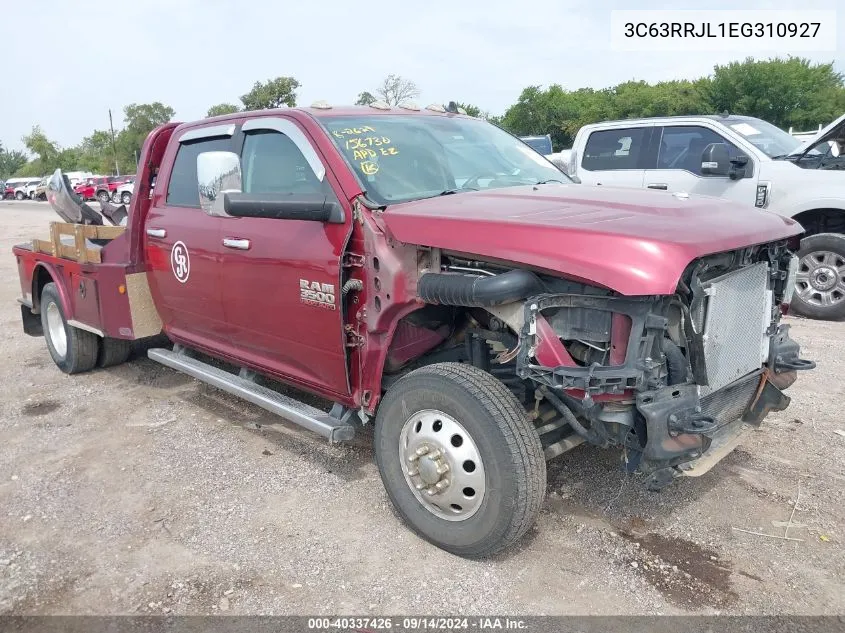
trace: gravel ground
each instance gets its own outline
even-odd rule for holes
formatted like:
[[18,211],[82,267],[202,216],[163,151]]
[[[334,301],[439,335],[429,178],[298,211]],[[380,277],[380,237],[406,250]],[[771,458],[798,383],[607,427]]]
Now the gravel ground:
[[[680,480],[660,494],[646,492],[638,479],[621,474],[618,453],[582,446],[550,464],[548,497],[538,523],[519,546],[492,560],[476,563],[451,556],[418,539],[401,524],[384,494],[367,440],[337,448],[262,411],[148,360],[141,349],[127,365],[68,378],[53,365],[43,340],[23,335],[16,298],[21,293],[11,246],[34,236],[46,237],[48,222],[56,218],[45,204],[0,202],[0,220],[6,228],[0,240],[0,355],[0,614],[232,613],[237,614],[434,614],[654,614],[658,613],[845,614],[845,486],[845,423],[842,418],[845,324],[788,318],[806,356],[819,363],[788,392],[794,401],[787,411],[773,415],[738,449],[704,477]],[[779,536],[793,513],[790,541],[734,531],[733,527]]]

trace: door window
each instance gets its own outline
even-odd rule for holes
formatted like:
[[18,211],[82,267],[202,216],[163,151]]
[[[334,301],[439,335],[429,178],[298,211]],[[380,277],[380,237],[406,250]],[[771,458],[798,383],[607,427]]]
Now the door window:
[[644,169],[647,152],[646,147],[649,135],[650,128],[639,127],[599,131],[593,132],[589,137],[586,144],[582,161],[582,168],[591,171]]
[[319,180],[305,157],[293,141],[285,135],[275,131],[260,131],[246,135],[243,151],[243,192],[250,193],[327,194],[331,189],[326,180]]
[[197,175],[197,158],[200,153],[210,151],[232,151],[232,139],[228,137],[219,137],[180,144],[169,180],[166,201],[167,205],[200,208]]
[[707,146],[713,143],[723,143],[728,145],[729,153],[731,160],[741,154],[739,149],[719,134],[707,128],[699,126],[668,126],[663,129],[658,155],[658,162],[657,169],[678,169],[688,171],[699,176],[703,176],[701,171],[702,153]]

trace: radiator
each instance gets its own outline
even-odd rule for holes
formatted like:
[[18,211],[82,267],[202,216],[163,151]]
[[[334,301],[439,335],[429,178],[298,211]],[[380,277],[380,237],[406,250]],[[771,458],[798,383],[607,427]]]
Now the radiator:
[[768,288],[769,267],[765,261],[732,272],[702,284],[707,298],[703,337],[706,371],[709,385],[700,387],[700,395],[704,396],[720,389],[759,369],[767,357],[769,337],[766,333],[772,318],[772,293]]

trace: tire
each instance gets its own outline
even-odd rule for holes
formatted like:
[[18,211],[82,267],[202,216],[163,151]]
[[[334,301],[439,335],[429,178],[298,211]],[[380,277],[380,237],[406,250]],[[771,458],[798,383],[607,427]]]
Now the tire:
[[22,201],[25,197],[23,193],[19,191],[14,194],[15,198],[18,201]]
[[97,360],[97,367],[104,368],[119,365],[127,361],[130,355],[132,348],[132,341],[107,337],[101,340],[99,352]]
[[109,192],[107,191],[99,191],[101,192],[97,192],[96,197],[97,200],[102,203],[108,203],[110,198]]
[[128,206],[131,202],[131,194],[128,192],[123,192],[120,199],[122,204],[126,205]]
[[[397,511],[413,531],[436,546],[462,557],[483,558],[495,554],[517,542],[535,522],[544,498],[546,485],[546,465],[540,440],[523,407],[502,383],[486,372],[473,366],[456,363],[441,363],[427,366],[409,373],[391,387],[380,404],[375,425],[375,456],[384,486]],[[436,488],[445,482],[445,489],[432,496],[411,487],[421,485]],[[414,462],[407,459],[415,447],[432,449]],[[442,474],[444,460],[449,469]],[[434,503],[443,504],[444,508],[435,508]],[[406,446],[404,457],[401,453],[401,446]],[[441,477],[435,485],[433,477]]]
[[[45,285],[41,295],[40,311],[43,329],[49,352],[56,365],[64,372],[68,374],[74,374],[88,371],[95,367],[97,361],[99,344],[99,337],[93,333],[68,325],[55,284],[51,282]],[[64,335],[62,340],[62,331]]]
[[825,320],[833,320],[845,317],[845,275],[842,274],[845,269],[845,235],[830,233],[820,233],[803,239],[798,253],[799,263],[795,291],[789,308],[796,313],[809,318]]

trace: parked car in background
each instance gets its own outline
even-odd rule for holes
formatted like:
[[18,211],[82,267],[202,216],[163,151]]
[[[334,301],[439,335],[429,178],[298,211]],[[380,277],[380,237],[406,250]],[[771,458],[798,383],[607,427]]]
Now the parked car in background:
[[548,156],[553,153],[553,148],[550,134],[545,135],[539,135],[523,136],[519,138],[533,149],[544,156]]
[[89,177],[79,181],[73,188],[75,193],[83,199],[83,201],[93,199],[96,191],[96,184],[101,181],[105,180],[105,177],[93,176],[95,177]]
[[130,204],[132,196],[134,192],[134,184],[135,182],[134,177],[132,179],[118,186],[112,194],[111,198],[113,202],[119,202],[125,205]]
[[47,185],[51,176],[46,176],[40,180],[38,184],[35,188],[34,193],[32,197],[35,200],[46,200]]
[[112,197],[113,192],[121,185],[131,179],[134,179],[134,175],[97,177],[87,180],[85,185],[76,190],[79,195],[86,199],[95,199],[101,202],[108,202]]
[[571,152],[568,174],[583,183],[654,189],[727,198],[752,207],[763,208],[796,220],[806,230],[798,255],[800,259],[792,310],[810,318],[830,319],[845,317],[845,178],[831,171],[844,167],[840,157],[845,141],[845,116],[839,118],[804,143],[774,125],[756,118],[732,115],[712,115],[610,121],[584,126],[578,132]]
[[809,140],[813,138],[821,132],[823,128],[822,124],[819,124],[817,129],[812,131],[806,132],[801,132],[795,131],[791,126],[787,132],[798,140],[805,141]]
[[28,199],[35,199],[35,191],[38,186],[42,181],[44,179],[35,179],[28,181],[24,189],[25,197]]
[[80,183],[90,178],[94,178],[96,176],[92,172],[84,171],[70,171],[64,173],[68,178],[70,182],[72,187],[76,186]]
[[12,192],[11,196],[8,196],[20,201],[30,198],[35,186],[40,182],[40,178],[26,177],[28,178],[22,178],[10,179],[7,182],[7,189],[10,183],[13,183]]

